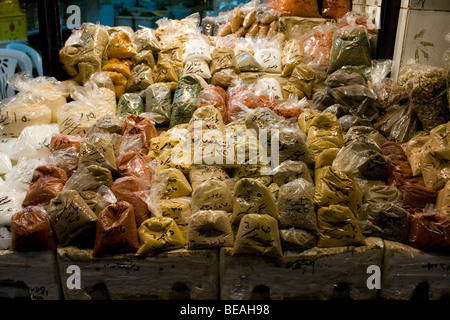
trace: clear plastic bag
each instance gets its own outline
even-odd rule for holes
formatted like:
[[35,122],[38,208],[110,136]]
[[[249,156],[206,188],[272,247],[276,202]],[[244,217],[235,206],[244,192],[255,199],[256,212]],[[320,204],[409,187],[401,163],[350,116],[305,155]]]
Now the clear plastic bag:
[[304,50],[303,45],[301,41],[297,39],[290,39],[284,43],[282,54],[282,60],[281,60],[283,68],[281,75],[284,76],[290,76],[296,65],[305,62],[303,55],[304,55]]
[[234,235],[231,226],[229,215],[223,211],[199,211],[192,215],[189,221],[186,237],[186,248],[191,249],[211,248],[220,247],[232,247],[234,243]]
[[351,8],[352,4],[351,0],[324,0],[322,4],[322,9],[321,13],[322,17],[326,18],[339,19],[343,17],[346,13],[351,11]]
[[132,207],[134,211],[134,215],[136,223],[138,227],[146,220],[150,217],[150,210],[145,200],[146,194],[150,187],[150,181],[143,178],[138,178],[134,176],[124,176],[115,180],[111,187],[111,191],[116,199],[119,201],[125,201],[129,203]]
[[13,215],[11,219],[11,242],[10,249],[14,251],[25,252],[29,252],[50,250],[52,251],[56,250],[56,240],[47,214],[42,207],[27,207]]
[[11,152],[10,157],[11,159],[16,161],[23,157],[33,158],[37,158],[46,159],[49,154],[49,147],[51,139],[53,134],[59,134],[59,128],[57,124],[51,124],[47,125],[37,125],[26,127],[21,133],[15,145]]
[[354,246],[366,245],[366,242],[355,216],[351,209],[349,207],[341,205],[331,205],[318,208],[317,219],[319,230],[319,238],[317,246],[320,247]]
[[133,114],[138,115],[144,112],[144,104],[142,99],[139,94],[131,93],[127,93],[125,94],[120,97],[117,108],[117,115],[120,117],[124,117],[129,114]]
[[216,86],[211,85],[209,88],[205,88],[200,91],[199,98],[200,102],[199,103],[199,108],[211,105],[218,109],[222,116],[222,118],[225,124],[229,123],[228,119],[226,103],[226,92],[223,88]]
[[134,66],[132,70],[126,86],[126,92],[139,92],[145,90],[149,85],[153,84],[153,73],[152,68],[148,65],[141,63]]
[[279,219],[279,215],[275,201],[273,196],[269,189],[260,182],[259,180],[251,178],[242,178],[235,184],[234,193],[234,198],[232,220],[232,224],[238,225],[242,218],[251,213],[262,215],[266,214],[276,219]]
[[225,182],[216,179],[212,179],[203,182],[196,186],[192,193],[192,200],[191,207],[193,212],[208,210],[219,211],[232,212],[233,206],[233,198],[232,193],[228,186]]
[[293,227],[309,231],[316,234],[318,233],[315,208],[314,203],[314,185],[310,182],[301,178],[280,186],[278,200],[278,208],[280,216],[280,227]]
[[146,27],[141,27],[136,31],[134,33],[132,39],[134,44],[135,44],[137,52],[141,52],[145,50],[149,50],[157,52],[161,50],[161,46],[158,39],[156,37],[154,33],[154,30]]
[[411,105],[394,105],[394,106],[386,110],[386,113],[377,119],[373,127],[382,132],[387,139],[400,143],[404,143],[410,140],[420,128],[419,120]]
[[57,122],[61,133],[70,135],[82,133],[86,133],[95,123],[100,118],[107,115],[113,115],[116,111],[116,93],[105,87],[100,87],[93,81],[88,81],[85,86],[74,87],[71,91],[71,96],[74,101],[69,102],[61,107],[56,114]]
[[350,26],[339,29],[333,39],[330,56],[330,64],[328,70],[328,75],[345,66],[365,66],[369,67],[371,64],[371,60],[372,54],[367,31],[364,27],[351,26]]
[[275,3],[277,3],[277,9],[281,14],[281,16],[296,16],[305,17],[320,18],[319,9],[317,0],[302,0],[298,1],[294,0],[279,0]]
[[364,235],[379,237],[392,241],[406,243],[408,242],[409,222],[409,213],[396,204],[388,202],[382,202],[380,203],[370,203],[364,204],[364,210],[367,218],[364,222]]
[[267,39],[258,39],[255,45],[255,52],[254,57],[257,62],[261,65],[261,70],[266,72],[273,73],[282,73],[282,66],[281,59],[282,55],[281,44],[279,40],[276,38],[270,41]]
[[99,215],[96,226],[96,232],[93,253],[94,256],[99,256],[107,254],[112,254],[135,253],[139,248],[140,244],[134,215],[134,211],[131,205],[123,200],[116,203],[108,205]]
[[290,94],[286,100],[282,102],[275,105],[273,109],[277,114],[286,118],[298,118],[300,114],[304,111],[304,109],[310,106],[308,102],[306,97],[304,97],[299,100],[298,95],[294,93],[295,94]]
[[149,112],[158,114],[164,117],[163,124],[170,122],[171,111],[172,95],[171,90],[166,84],[162,83],[156,83],[149,86],[145,91],[145,112],[149,114]]
[[435,212],[427,212],[413,215],[410,224],[409,241],[410,245],[421,250],[428,251],[448,252],[450,249],[450,217],[441,215]]
[[330,57],[334,34],[336,30],[336,26],[326,24],[313,27],[310,32],[305,35],[302,42],[303,44],[304,52],[312,61],[316,61],[319,65],[324,66],[328,66],[330,62]]
[[55,167],[47,166],[40,166],[35,169],[33,175],[32,180],[27,192],[26,196],[22,204],[24,207],[28,206],[43,205],[47,205],[53,197],[54,198],[60,192],[61,192],[64,186],[68,179],[67,173],[63,170],[59,168]]
[[423,126],[424,130],[429,131],[433,128],[441,124],[446,123],[450,120],[450,114],[448,111],[447,76],[444,68],[418,64],[408,65],[401,70],[398,82],[404,85],[409,93],[409,98],[413,110],[417,115]]
[[76,190],[67,190],[59,193],[56,197],[52,199],[47,209],[47,213],[50,219],[53,229],[58,240],[58,245],[62,247],[79,242],[83,242],[87,240],[90,242],[94,239],[95,227],[97,217]]
[[199,95],[202,88],[199,80],[195,76],[191,75],[187,75],[182,77],[178,83],[171,109],[172,112],[169,127],[171,128],[178,124],[188,123],[192,116],[192,115],[197,108],[199,103]]
[[283,256],[277,220],[268,214],[260,214],[250,213],[243,216],[237,232],[232,254],[235,255],[239,254],[264,255],[279,258]]
[[363,85],[350,85],[331,89],[330,93],[337,103],[341,104],[345,109],[346,113],[365,119],[369,120],[373,120],[379,117],[378,111],[376,103],[376,98],[372,91],[367,87]]
[[138,256],[144,256],[150,254],[154,254],[158,252],[182,248],[185,246],[186,242],[179,228],[173,219],[168,217],[151,217],[140,226],[138,230],[139,238],[141,245],[136,254]]

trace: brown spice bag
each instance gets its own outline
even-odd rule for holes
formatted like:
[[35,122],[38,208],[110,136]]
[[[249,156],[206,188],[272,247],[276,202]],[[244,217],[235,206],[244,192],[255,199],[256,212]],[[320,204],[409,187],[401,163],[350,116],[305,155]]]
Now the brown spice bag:
[[11,217],[11,242],[10,249],[16,251],[25,252],[51,250],[56,250],[56,241],[48,218],[46,213],[38,208],[34,207],[28,207],[16,213]]
[[133,253],[137,251],[139,247],[139,239],[135,220],[133,207],[127,202],[123,201],[119,201],[106,207],[100,214],[97,221],[96,234],[93,255],[98,256],[108,254],[114,254]]

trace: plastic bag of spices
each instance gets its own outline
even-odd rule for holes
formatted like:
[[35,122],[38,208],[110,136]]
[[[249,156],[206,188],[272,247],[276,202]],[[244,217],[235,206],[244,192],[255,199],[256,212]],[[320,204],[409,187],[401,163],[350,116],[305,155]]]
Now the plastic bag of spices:
[[199,211],[191,216],[188,224],[188,228],[186,236],[186,245],[188,249],[214,248],[217,247],[232,247],[234,243],[234,235],[231,226],[229,214],[224,211],[215,211],[209,210],[207,211]]
[[232,212],[233,208],[233,197],[231,191],[225,182],[218,180],[206,180],[200,184],[193,189],[192,196],[192,200],[191,207],[193,212],[208,210]]
[[273,196],[268,188],[257,179],[251,178],[242,178],[236,183],[234,191],[234,197],[232,221],[233,224],[238,224],[244,216],[253,213],[260,214],[266,214],[278,219],[279,215]]
[[319,9],[317,0],[277,0],[277,9],[281,14],[281,16],[294,16],[316,18],[320,18]]
[[64,186],[64,190],[91,191],[96,191],[103,185],[111,187],[113,183],[113,178],[110,170],[104,167],[97,165],[89,165],[91,166],[80,165],[77,169],[72,175]]
[[48,204],[63,188],[68,179],[67,173],[63,170],[59,168],[55,167],[45,166],[40,166],[35,169],[30,187],[29,187],[25,198],[23,202],[23,207],[28,206],[41,204],[44,205]]
[[142,256],[152,254],[162,251],[172,250],[181,248],[185,246],[186,242],[179,228],[173,219],[168,217],[151,217],[142,223],[138,230],[139,237],[141,245],[135,255]]
[[293,228],[289,228],[285,229],[279,229],[281,242],[283,250],[303,250],[312,248],[316,246],[317,242],[318,236],[308,231],[300,229]]
[[283,47],[282,56],[282,60],[281,60],[283,68],[281,75],[284,76],[290,76],[296,65],[300,64],[305,62],[303,56],[304,52],[303,45],[301,41],[297,39],[291,39],[286,41]]
[[371,66],[371,49],[367,31],[364,27],[358,26],[348,26],[338,30],[335,37],[333,39],[330,56],[330,64],[327,72],[330,74],[339,69],[345,66]]
[[435,251],[448,253],[450,249],[450,217],[433,212],[429,213],[424,213],[413,214],[410,224],[409,241],[410,245],[419,249],[426,251]]
[[354,246],[366,245],[365,239],[358,224],[357,219],[349,207],[341,205],[331,205],[329,206],[324,206],[319,208],[317,214],[317,220],[319,231],[318,247]]
[[95,225],[97,217],[77,191],[73,190],[67,190],[59,193],[56,197],[52,199],[47,209],[53,229],[57,237],[59,245],[63,247],[73,243],[77,240],[77,243],[93,240],[95,232]]
[[324,0],[322,4],[322,9],[321,13],[322,17],[326,18],[339,19],[343,17],[347,12],[351,11],[351,4],[352,4],[351,0]]
[[280,227],[293,227],[310,231],[314,233],[318,233],[315,208],[314,203],[314,187],[312,183],[300,178],[283,185],[279,188],[278,205],[278,209],[280,216]]
[[95,240],[93,254],[94,256],[98,256],[108,254],[112,254],[135,253],[139,248],[139,239],[135,220],[133,207],[128,203],[124,201],[120,201],[106,207],[100,214],[97,219]]
[[49,250],[56,250],[56,240],[47,213],[40,207],[33,207],[29,206],[11,216],[11,239],[10,250],[22,252],[42,251]]
[[118,157],[116,158],[116,162],[118,170],[119,176],[133,176],[139,179],[142,179],[150,182],[152,175],[152,169],[151,165],[152,159],[146,155],[138,152],[132,151],[128,151],[130,152],[123,153]]
[[137,54],[136,48],[129,33],[124,31],[117,31],[112,37],[112,39],[109,45],[108,52],[108,58],[112,58],[127,59],[131,58]]
[[339,171],[331,167],[326,167],[321,172],[320,176],[316,176],[316,185],[314,197],[314,202],[319,208],[334,205],[347,205],[358,219],[362,214],[362,195],[351,174],[346,174],[345,172]]
[[367,236],[371,236],[380,237],[384,239],[406,243],[408,241],[409,221],[409,216],[408,212],[399,206],[399,205],[387,202],[383,202],[379,203],[368,203],[364,205],[364,210],[367,217],[367,223],[364,224],[364,229],[368,229],[362,232]]
[[147,117],[132,114],[128,114],[125,118],[122,125],[121,132],[122,136],[132,136],[137,135],[142,137],[142,151],[147,154],[148,148],[151,139],[157,136],[157,131],[151,119]]
[[444,68],[418,64],[414,64],[406,67],[402,70],[398,80],[400,84],[404,83],[406,88],[409,93],[409,99],[412,105],[412,108],[417,115],[422,124],[425,131],[429,131],[433,128],[441,124],[446,123],[450,120],[450,114],[448,111],[448,101],[447,92],[446,73]]
[[142,63],[134,66],[132,70],[131,69],[131,74],[127,82],[126,88],[126,92],[139,92],[145,89],[153,83],[153,74],[152,67]]
[[205,106],[212,105],[220,111],[223,120],[226,125],[228,122],[227,116],[226,101],[226,93],[224,89],[220,87],[211,85],[209,88],[202,89],[199,95],[199,108]]
[[310,32],[305,35],[302,42],[303,43],[304,53],[312,60],[318,62],[322,66],[328,66],[330,62],[330,57],[333,37],[336,30],[336,26],[326,24],[313,27]]
[[148,113],[150,112],[155,113],[164,117],[164,125],[170,121],[171,111],[172,96],[171,89],[166,84],[162,83],[154,83],[147,87],[144,93],[145,95],[145,106],[144,111]]
[[249,213],[244,216],[240,222],[236,236],[233,249],[233,255],[242,254],[248,254],[265,255],[280,258],[283,256],[277,220],[268,214],[261,214]]
[[129,203],[133,208],[137,226],[150,217],[150,212],[147,204],[143,198],[145,194],[150,188],[150,184],[148,181],[142,180],[132,176],[123,177],[116,179],[111,187],[112,192],[118,201],[125,201]]
[[171,118],[169,126],[171,128],[178,124],[187,123],[191,120],[192,115],[197,108],[199,103],[199,95],[202,88],[201,84],[197,77],[190,75],[185,75],[179,81],[175,92],[171,112],[172,110]]

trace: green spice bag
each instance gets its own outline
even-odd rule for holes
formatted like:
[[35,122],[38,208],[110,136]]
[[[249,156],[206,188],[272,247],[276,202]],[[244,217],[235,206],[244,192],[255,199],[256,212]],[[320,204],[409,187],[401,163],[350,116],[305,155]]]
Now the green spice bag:
[[345,66],[351,65],[352,66],[360,66],[362,65],[370,67],[371,63],[371,49],[369,39],[366,31],[363,27],[357,26],[358,27],[351,26],[349,27],[345,27],[341,29],[339,34],[333,39],[330,57],[330,64],[328,70],[328,75]]
[[120,97],[117,108],[117,115],[120,117],[124,117],[129,114],[133,114],[138,115],[144,112],[144,106],[143,101],[139,94],[135,93],[125,93]]
[[199,104],[199,95],[202,88],[200,82],[196,76],[190,75],[185,75],[179,81],[175,92],[174,99],[171,110],[171,117],[169,127],[171,128],[176,125],[185,123],[189,123],[190,119],[197,108]]

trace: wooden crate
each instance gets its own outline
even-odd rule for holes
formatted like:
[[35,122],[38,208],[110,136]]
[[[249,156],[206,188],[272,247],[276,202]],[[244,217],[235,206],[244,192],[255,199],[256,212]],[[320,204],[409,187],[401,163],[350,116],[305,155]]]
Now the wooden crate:
[[[152,257],[137,257],[133,254],[119,255],[104,257],[92,257],[92,251],[73,247],[67,247],[58,249],[58,259],[61,277],[61,281],[65,299],[70,300],[83,300],[110,299],[114,300],[139,299],[147,300],[152,299],[168,300],[175,299],[213,300],[218,298],[219,286],[219,250],[188,250],[182,249],[164,252]],[[66,284],[72,273],[67,272],[69,265],[77,265],[80,269],[80,289],[69,289]]]
[[227,300],[272,299],[276,300],[285,299],[306,299],[325,300],[337,298],[348,298],[356,300],[368,300],[377,298],[377,289],[368,289],[367,280],[370,275],[367,271],[368,266],[375,265],[381,268],[383,255],[383,239],[372,237],[367,239],[367,246],[353,247],[314,248],[300,252],[285,252],[282,259],[278,259],[260,256],[240,255],[232,256],[232,248],[222,248],[220,254],[220,279],[221,299]]
[[433,300],[444,299],[450,299],[450,255],[440,254],[422,251],[401,243],[389,241],[385,241],[384,264],[382,270],[382,282],[380,294],[381,299],[394,300],[425,299]]
[[59,273],[56,260],[56,254],[54,251],[28,252],[24,253],[7,250],[0,250],[0,297],[4,298],[17,299],[48,300],[57,300],[62,298]]

